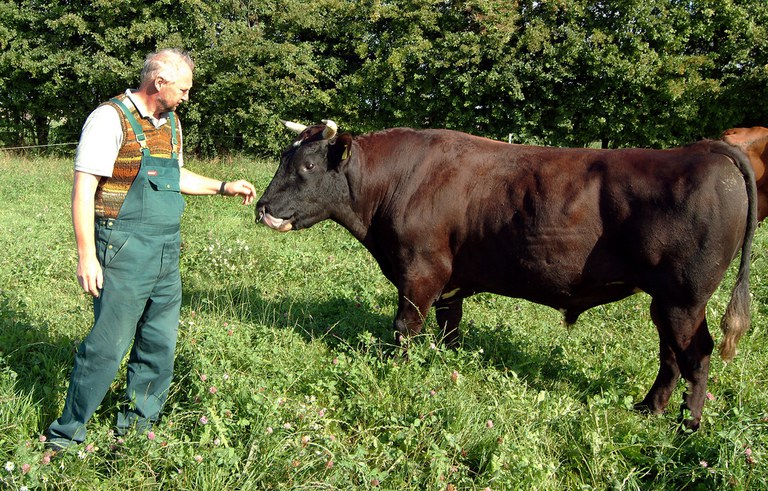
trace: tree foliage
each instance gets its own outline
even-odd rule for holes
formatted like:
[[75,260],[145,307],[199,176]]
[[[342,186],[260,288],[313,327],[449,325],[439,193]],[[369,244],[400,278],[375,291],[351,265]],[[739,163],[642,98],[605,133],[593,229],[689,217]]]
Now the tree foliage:
[[395,126],[446,127],[500,139],[556,145],[648,146],[661,147],[686,143],[701,137],[715,137],[728,127],[767,124],[768,13],[763,0],[439,0],[319,0],[309,3],[292,0],[191,0],[146,2],[121,0],[1,0],[0,5],[0,144],[9,145],[76,141],[84,118],[98,103],[128,87],[135,87],[145,54],[160,47],[177,46],[190,51],[198,66],[191,101],[181,109],[188,151],[210,156],[234,151],[273,155],[287,141],[278,119],[290,119],[310,123],[329,117],[354,133]]

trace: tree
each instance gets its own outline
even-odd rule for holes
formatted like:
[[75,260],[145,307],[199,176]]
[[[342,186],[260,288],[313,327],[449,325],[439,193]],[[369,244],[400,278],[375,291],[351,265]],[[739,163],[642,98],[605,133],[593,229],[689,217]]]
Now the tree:
[[[286,142],[286,135],[279,119],[307,119],[326,112],[333,84],[329,81],[333,76],[332,61],[321,56],[325,46],[323,21],[315,15],[309,16],[304,2],[289,0],[278,2],[244,2],[234,0],[218,3],[212,16],[218,20],[215,31],[196,47],[197,70],[195,83],[198,88],[187,111],[186,124],[192,128],[190,135],[195,148],[204,155],[212,155],[233,150],[259,154],[278,152]],[[312,7],[314,15],[322,11],[323,2]]]
[[51,128],[56,128],[55,140],[76,141],[86,116],[97,104],[118,93],[130,84],[137,82],[144,54],[164,41],[171,44],[174,39],[168,33],[169,20],[157,20],[166,16],[157,15],[150,7],[125,1],[104,0],[92,2],[76,1],[45,1],[28,0],[15,3],[3,2],[0,12],[3,26],[11,26],[0,61],[0,78],[3,88],[0,110],[16,123],[3,141],[44,145],[48,142]]
[[370,26],[366,32],[352,31],[361,69],[347,75],[334,106],[339,107],[349,100],[358,102],[344,113],[356,116],[353,124],[363,129],[396,125],[450,127],[500,139],[511,133],[515,141],[580,146],[597,142],[602,146],[668,146],[686,143],[704,136],[717,136],[725,127],[766,119],[758,114],[745,118],[755,105],[735,101],[747,86],[756,96],[753,100],[764,101],[766,64],[765,11],[757,0],[715,1],[624,0],[606,3],[582,0],[462,1],[404,0],[371,4],[362,16]]
[[3,144],[75,142],[84,119],[97,104],[136,83],[145,53],[171,45],[189,50],[198,64],[191,101],[180,107],[187,151],[209,156],[232,152],[273,155],[289,141],[278,120],[293,119],[310,124],[329,117],[355,133],[394,126],[447,127],[504,140],[510,133],[516,142],[577,146],[671,146],[718,135],[729,126],[766,125],[768,68],[767,10],[763,0],[387,0],[315,0],[310,4],[296,0],[189,0],[148,2],[120,0],[0,0],[0,140]]

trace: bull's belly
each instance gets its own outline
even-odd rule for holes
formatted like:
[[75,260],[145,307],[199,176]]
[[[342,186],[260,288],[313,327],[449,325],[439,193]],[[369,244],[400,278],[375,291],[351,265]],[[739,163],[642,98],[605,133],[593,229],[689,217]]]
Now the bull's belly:
[[476,278],[453,279],[441,298],[460,296],[464,297],[483,292],[527,300],[561,310],[576,310],[583,311],[596,306],[620,300],[641,291],[635,282],[614,278],[597,281],[593,279],[586,281],[566,275],[558,276],[540,272],[536,274],[526,274],[520,273],[501,278],[494,274],[481,275]]
[[546,305],[564,312],[568,315],[576,316],[593,307],[617,301],[642,291],[637,287],[625,282],[617,281],[598,286],[594,286],[589,288],[581,287],[574,288],[569,291],[559,292],[530,290],[526,292],[519,291],[515,292],[499,293],[502,295],[525,299],[539,304]]
[[554,297],[566,299],[583,295],[592,295],[607,285],[618,285],[626,283],[628,259],[622,251],[622,247],[614,241],[600,238],[600,231],[574,227],[543,227],[536,234],[529,232],[502,236],[498,235],[491,239],[471,241],[473,247],[462,248],[452,258],[452,281],[457,285],[462,283],[469,287],[473,286],[478,290],[518,298],[547,298]]

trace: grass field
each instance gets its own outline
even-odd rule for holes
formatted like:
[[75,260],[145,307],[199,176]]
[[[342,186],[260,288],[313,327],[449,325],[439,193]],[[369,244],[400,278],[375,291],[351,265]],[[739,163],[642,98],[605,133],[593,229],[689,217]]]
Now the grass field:
[[[527,302],[490,295],[478,295],[466,303],[461,349],[443,349],[430,316],[425,333],[413,344],[408,362],[393,354],[391,325],[396,305],[395,288],[385,280],[371,256],[344,230],[328,221],[304,231],[280,234],[254,224],[254,209],[221,197],[188,197],[183,223],[182,272],[185,291],[174,381],[161,422],[148,434],[117,438],[112,429],[124,386],[124,371],[116,380],[90,425],[87,443],[49,462],[39,437],[62,408],[75,348],[91,326],[91,300],[81,292],[75,278],[76,256],[69,215],[71,160],[50,158],[11,158],[0,154],[0,466],[0,489],[190,490],[337,489],[427,490],[636,490],[768,490],[768,342],[765,335],[768,316],[768,232],[759,228],[752,264],[753,322],[732,364],[713,358],[707,403],[700,431],[690,434],[676,431],[682,386],[673,397],[668,415],[646,416],[631,410],[649,389],[658,368],[658,339],[648,313],[648,296],[640,295],[588,311],[570,331],[561,325],[559,312]],[[274,163],[243,158],[224,161],[187,163],[194,171],[224,179],[247,177],[262,192],[272,175]],[[718,326],[732,286],[736,263],[709,304],[707,317],[717,344],[721,340]]]

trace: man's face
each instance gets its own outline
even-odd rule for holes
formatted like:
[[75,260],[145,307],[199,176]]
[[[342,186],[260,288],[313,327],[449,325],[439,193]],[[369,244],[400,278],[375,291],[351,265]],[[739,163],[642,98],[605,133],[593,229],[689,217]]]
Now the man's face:
[[157,78],[158,94],[158,102],[162,112],[167,112],[174,111],[182,101],[188,101],[189,96],[189,92],[192,86],[192,72],[188,67],[184,66],[179,70],[178,77],[173,81],[167,80],[161,76]]

